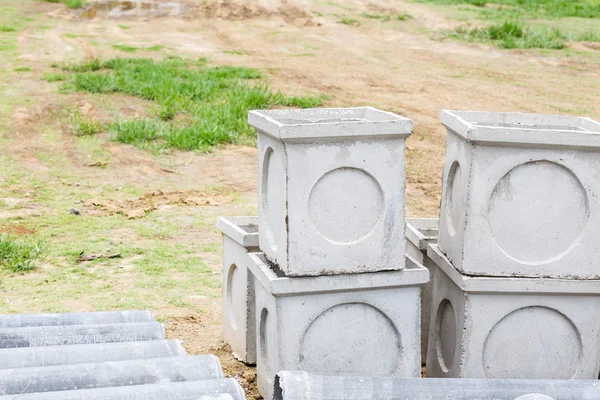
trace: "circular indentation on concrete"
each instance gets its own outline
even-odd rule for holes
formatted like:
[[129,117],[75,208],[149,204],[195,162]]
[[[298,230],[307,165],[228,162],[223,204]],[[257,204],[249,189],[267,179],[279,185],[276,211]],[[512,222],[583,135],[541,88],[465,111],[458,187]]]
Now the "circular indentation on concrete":
[[269,359],[269,355],[268,348],[269,342],[267,338],[268,332],[269,314],[267,309],[263,308],[261,312],[259,330],[260,337],[259,340],[260,347],[259,352],[261,359],[264,371],[268,374],[270,370]]
[[435,333],[436,341],[436,347],[438,362],[441,368],[444,372],[448,372],[454,362],[457,340],[456,319],[454,309],[450,301],[445,298],[439,305],[436,318],[436,329]]
[[277,253],[278,249],[276,235],[283,235],[285,231],[284,221],[285,217],[285,169],[278,156],[271,147],[268,147],[265,152],[263,160],[262,173],[262,206],[266,217],[264,218],[266,238],[269,246],[273,252]]
[[329,171],[319,179],[311,190],[308,206],[309,216],[316,229],[323,237],[332,242],[340,244],[356,243],[367,238],[384,212],[384,198],[382,189],[376,179],[365,171],[357,168],[344,167]]
[[240,273],[236,265],[232,264],[229,269],[227,277],[226,289],[227,291],[228,313],[229,320],[231,325],[234,330],[238,329],[237,319],[235,313],[236,310],[243,310],[246,308],[244,303],[245,293],[246,289],[243,284],[244,283]]
[[515,399],[516,400],[554,400],[554,399],[548,396],[541,394],[531,393],[533,394],[529,394],[523,395]]
[[321,313],[309,326],[302,337],[299,358],[299,369],[314,373],[333,374],[391,374],[397,371],[401,348],[401,341],[399,333],[390,319],[382,312],[373,306],[362,303],[348,303],[334,306]]
[[518,165],[502,177],[493,190],[488,207],[488,221],[490,229],[497,245],[508,257],[522,264],[541,265],[562,258],[578,243],[588,221],[589,209],[586,191],[575,175],[565,167],[549,161],[536,161]]
[[447,177],[445,197],[445,215],[449,233],[452,237],[455,235],[459,228],[460,223],[465,211],[466,195],[467,197],[466,189],[463,181],[462,170],[458,161],[454,161],[451,166]]
[[504,317],[492,328],[485,341],[483,352],[483,365],[486,378],[495,379],[571,379],[576,377],[582,354],[582,344],[579,332],[570,319],[556,310],[540,306],[531,306],[514,311]]

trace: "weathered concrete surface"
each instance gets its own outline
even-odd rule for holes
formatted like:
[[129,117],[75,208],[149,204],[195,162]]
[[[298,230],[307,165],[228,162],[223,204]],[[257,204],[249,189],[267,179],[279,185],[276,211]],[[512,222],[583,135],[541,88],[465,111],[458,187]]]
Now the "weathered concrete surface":
[[278,371],[289,369],[331,374],[371,374],[413,377],[420,377],[420,287],[430,278],[427,270],[408,257],[405,270],[374,273],[311,277],[279,277],[267,266],[263,253],[254,253],[248,255],[252,262],[248,264],[255,278],[258,387],[266,400],[271,400],[274,376]]
[[[406,224],[406,249],[407,255],[411,256],[430,271],[430,276],[434,276],[431,273],[434,266],[427,255],[427,249],[428,245],[437,243],[438,228],[439,220],[436,218],[408,218]],[[429,323],[431,307],[431,293],[433,285],[433,281],[431,280],[423,286],[421,293],[421,363],[425,364],[427,356],[427,351],[429,332]]]
[[441,121],[448,129],[440,222],[439,245],[457,270],[467,275],[494,276],[553,277],[557,278],[600,279],[600,270],[597,261],[600,257],[600,202],[596,200],[600,194],[600,181],[596,173],[600,166],[600,124],[587,118],[514,113],[493,113],[458,111],[442,111]]
[[223,378],[220,362],[215,355],[200,355],[190,356],[137,360],[39,367],[0,370],[0,395],[46,392],[82,389],[154,384],[160,383],[214,379]]
[[0,400],[100,400],[245,400],[244,391],[234,378],[207,380],[146,385],[79,390],[39,393],[15,395],[0,396]]
[[0,369],[39,367],[57,365],[77,364],[155,358],[183,356],[187,354],[179,341],[150,340],[139,342],[113,343],[66,346],[32,347],[5,349],[0,350]]
[[247,266],[248,261],[247,251],[258,251],[259,240],[258,235],[258,217],[220,217],[217,222],[217,227],[223,234],[223,273],[222,296],[222,327],[224,340],[229,344],[236,358],[248,364],[254,364],[256,360],[255,316],[254,301],[254,285]]
[[249,113],[249,123],[258,130],[260,247],[270,261],[275,262],[287,276],[298,276],[369,272],[385,270],[398,270],[404,267],[405,166],[404,143],[414,127],[411,120],[369,107],[362,108],[253,111]]
[[600,382],[596,380],[577,381],[565,380],[486,380],[464,379],[409,379],[369,376],[324,376],[314,375],[299,371],[279,372],[274,388],[276,400],[442,400],[596,400],[600,398]]
[[450,263],[436,245],[429,245],[428,256],[435,262],[434,281],[427,364],[427,377],[523,379],[598,379],[600,363],[600,343],[599,338],[600,316],[600,281],[527,278],[470,277],[460,274]]
[[46,326],[15,328],[0,328],[0,349],[9,348],[46,346],[59,346],[85,344],[125,342],[153,340],[161,340],[165,339],[163,326],[157,322],[141,322],[137,323],[106,324],[86,325]]
[[137,310],[132,311],[89,312],[81,313],[64,313],[42,314],[14,314],[0,315],[0,328],[12,328],[38,326],[53,326],[76,325],[108,324],[141,322],[146,322],[155,321],[151,312],[147,310],[137,311]]

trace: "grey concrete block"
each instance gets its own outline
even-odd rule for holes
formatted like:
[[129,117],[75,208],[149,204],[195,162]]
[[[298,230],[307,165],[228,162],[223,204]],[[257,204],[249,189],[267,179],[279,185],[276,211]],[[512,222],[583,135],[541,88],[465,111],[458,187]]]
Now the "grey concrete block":
[[25,393],[33,393],[122,386],[141,385],[172,382],[189,381],[223,378],[220,362],[215,355],[202,355],[151,359],[53,366],[11,369],[0,370],[0,395],[13,395]]
[[581,279],[600,279],[600,269],[596,261],[600,258],[600,203],[596,200],[600,194],[600,181],[596,173],[600,165],[600,124],[587,118],[515,113],[494,113],[459,111],[442,111],[441,120],[448,129],[440,221],[439,246],[459,272],[469,275],[487,276],[576,278]]
[[251,111],[248,122],[258,130],[260,247],[270,261],[275,262],[287,276],[298,276],[368,272],[384,270],[398,270],[404,267],[405,166],[404,143],[414,126],[411,120],[369,107],[360,108]]
[[76,325],[107,324],[141,322],[146,322],[155,321],[151,312],[147,310],[135,311],[122,311],[70,313],[32,314],[14,314],[0,315],[0,328],[12,328],[36,326],[53,326]]
[[406,269],[400,271],[313,277],[279,277],[270,269],[261,253],[248,254],[253,263],[248,264],[255,280],[258,387],[266,400],[271,400],[273,381],[276,373],[281,370],[293,369],[326,374],[371,374],[414,377],[420,376],[420,288],[429,278],[429,272],[409,257],[406,262]]
[[[432,272],[432,263],[427,254],[427,249],[428,245],[437,243],[438,229],[439,220],[436,218],[408,218],[406,224],[406,254],[412,257]],[[423,286],[421,294],[421,363],[425,364],[427,356],[427,351],[429,332],[429,322],[430,316],[433,281],[431,280]]]
[[185,350],[179,341],[150,340],[149,341],[118,343],[112,343],[66,346],[29,347],[2,349],[0,353],[0,369],[22,368],[72,364],[93,363],[109,361],[117,361],[180,356],[186,355]]
[[228,379],[206,380],[155,384],[94,389],[89,389],[28,394],[0,396],[0,400],[100,400],[245,400],[244,392],[235,379],[229,378]]
[[24,347],[51,346],[124,342],[155,340],[161,340],[165,339],[163,326],[157,322],[141,322],[137,323],[106,324],[86,325],[44,326],[17,328],[0,328],[0,349]]
[[427,377],[522,379],[598,379],[600,364],[600,315],[597,311],[600,307],[600,281],[526,278],[473,277],[460,274],[435,245],[430,245],[428,254],[437,266],[435,270],[427,364]]
[[275,383],[275,400],[439,400],[596,400],[600,398],[600,382],[596,380],[581,381],[561,380],[492,380],[464,379],[415,379],[380,377],[370,375],[358,376],[320,376],[298,371],[285,371],[279,373]]
[[249,260],[247,256],[247,251],[258,251],[258,217],[219,217],[217,227],[223,234],[223,273],[222,296],[222,326],[224,340],[230,345],[234,355],[239,360],[249,364],[254,364],[256,359],[255,317],[254,302],[254,285],[247,266]]

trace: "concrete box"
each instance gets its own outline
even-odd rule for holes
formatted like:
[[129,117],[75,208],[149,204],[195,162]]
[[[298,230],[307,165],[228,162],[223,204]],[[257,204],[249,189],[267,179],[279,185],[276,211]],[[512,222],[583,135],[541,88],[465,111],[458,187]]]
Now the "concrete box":
[[258,388],[266,400],[271,400],[275,375],[282,370],[301,370],[322,374],[366,374],[405,377],[420,377],[420,287],[429,280],[429,271],[408,257],[405,270],[371,273],[313,277],[279,277],[266,263],[266,259],[262,253],[248,254],[251,261],[249,266],[255,279]]
[[258,130],[260,245],[261,251],[288,276],[298,276],[355,273],[402,269],[404,265],[405,165],[404,142],[413,130],[413,122],[408,119],[369,107],[360,108],[253,111],[249,113],[249,123]]
[[519,278],[471,277],[460,274],[450,263],[436,245],[429,245],[428,256],[438,265],[435,270],[427,365],[427,377],[509,379],[598,379],[600,363],[600,312],[600,281],[586,280],[568,280],[544,278]]
[[[428,269],[431,275],[432,270],[435,266],[427,256],[427,251],[428,245],[437,243],[438,227],[439,220],[436,218],[408,218],[406,224],[406,253]],[[427,356],[427,351],[429,332],[429,323],[431,307],[431,294],[433,282],[430,278],[430,281],[423,286],[421,294],[421,363],[425,364]]]
[[551,277],[555,278],[600,279],[600,265],[596,262],[600,257],[600,180],[597,172],[600,168],[600,124],[588,118],[514,113],[496,113],[461,111],[442,111],[441,120],[448,130],[440,221],[439,247],[458,271],[468,275],[493,276]]
[[247,251],[258,251],[258,217],[220,217],[217,222],[217,229],[223,233],[223,273],[222,296],[222,325],[224,341],[229,344],[235,357],[241,361],[253,365],[256,361],[255,319],[254,304],[254,286],[252,282],[252,277],[247,268],[248,260]]

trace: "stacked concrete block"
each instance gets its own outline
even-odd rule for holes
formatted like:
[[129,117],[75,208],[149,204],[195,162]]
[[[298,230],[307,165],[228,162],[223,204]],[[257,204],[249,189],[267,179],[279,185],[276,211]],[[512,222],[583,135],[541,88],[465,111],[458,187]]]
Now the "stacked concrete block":
[[[437,243],[439,219],[435,218],[408,218],[406,224],[406,253],[430,270],[430,276],[433,277],[432,272],[435,268],[435,266],[427,255],[427,251],[428,245]],[[432,287],[433,282],[431,278],[430,281],[423,286],[421,294],[421,360],[422,364],[426,363],[429,332],[429,323],[431,307]]]
[[384,270],[399,270],[404,267],[405,171],[404,141],[413,130],[413,121],[368,107],[362,108],[253,111],[249,113],[249,123],[258,130],[259,181],[259,239],[261,251],[288,276],[300,276],[368,272]]
[[236,381],[224,378],[219,360],[212,355],[187,356],[180,342],[165,340],[163,326],[155,320],[149,311],[125,311],[119,312],[19,315],[0,315],[0,399],[32,399],[41,400],[62,399],[123,399],[127,398],[146,399],[195,399],[244,400],[244,392]]
[[322,376],[299,371],[283,371],[278,374],[275,384],[275,400],[381,400],[385,399],[404,400],[597,400],[600,396],[600,382],[596,380],[581,381],[563,380],[510,380],[450,379],[421,379],[378,377],[372,375],[354,376]]
[[217,229],[221,231],[223,236],[223,270],[222,293],[222,326],[224,339],[230,346],[236,358],[248,364],[254,364],[256,360],[255,320],[254,299],[254,287],[252,276],[249,272],[247,265],[249,261],[246,255],[249,251],[259,251],[258,226],[258,217],[220,217],[217,222]]
[[281,369],[300,369],[317,373],[370,373],[393,376],[420,377],[420,289],[429,279],[429,272],[418,262],[405,256],[405,164],[404,145],[413,128],[412,120],[368,107],[342,109],[283,110],[253,111],[249,113],[249,122],[258,131],[259,205],[259,252],[247,254],[248,266],[254,279],[256,356],[259,389],[266,400],[271,400],[274,375]]
[[279,370],[302,370],[324,374],[369,374],[408,377],[419,377],[421,373],[420,362],[420,288],[429,278],[428,270],[408,257],[403,271],[387,271],[364,274],[293,278],[278,276],[269,266],[264,255],[260,253],[249,254],[252,261],[250,267],[255,279],[258,388],[266,399],[271,398],[274,379]]
[[427,375],[433,377],[490,378],[597,379],[600,365],[600,318],[595,311],[600,305],[600,269],[597,264],[600,253],[600,203],[596,200],[600,193],[600,183],[595,172],[600,166],[600,124],[587,118],[511,113],[495,113],[444,111],[441,118],[448,131],[438,245],[429,245],[428,255],[435,262],[427,364]]

